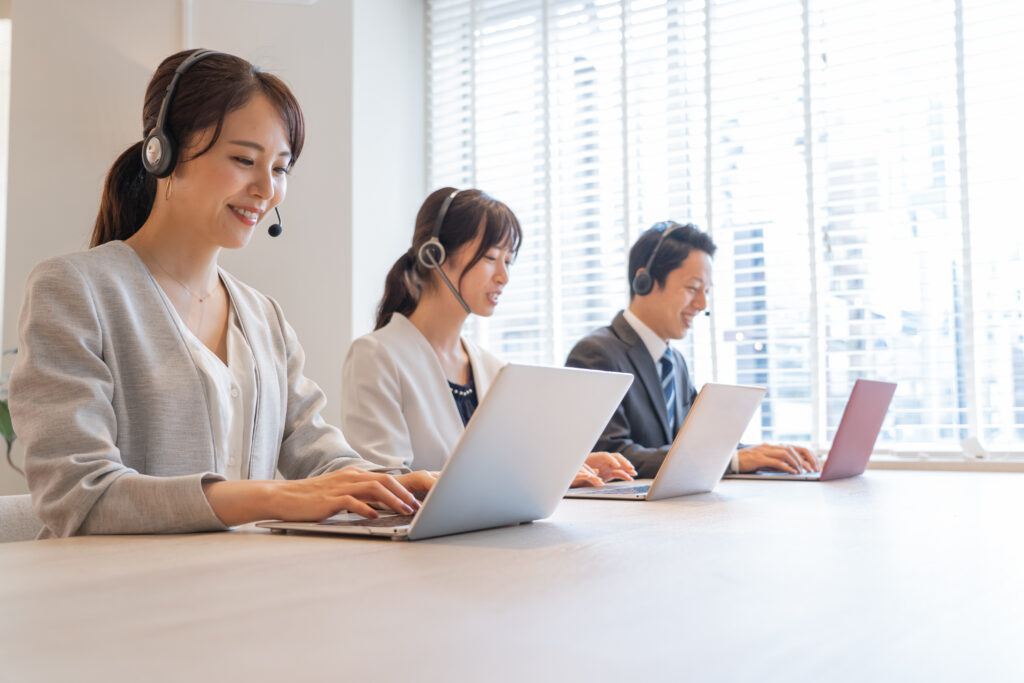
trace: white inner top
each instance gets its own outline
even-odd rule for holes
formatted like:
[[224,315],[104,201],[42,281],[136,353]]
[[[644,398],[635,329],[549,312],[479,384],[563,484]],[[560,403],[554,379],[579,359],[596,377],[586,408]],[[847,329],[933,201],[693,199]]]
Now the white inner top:
[[214,442],[215,471],[230,480],[248,479],[249,473],[249,459],[255,415],[255,396],[256,390],[254,357],[241,329],[229,296],[227,340],[227,364],[221,361],[183,322],[166,294],[161,290],[176,323],[189,347],[190,354],[196,365],[207,396],[209,413]]

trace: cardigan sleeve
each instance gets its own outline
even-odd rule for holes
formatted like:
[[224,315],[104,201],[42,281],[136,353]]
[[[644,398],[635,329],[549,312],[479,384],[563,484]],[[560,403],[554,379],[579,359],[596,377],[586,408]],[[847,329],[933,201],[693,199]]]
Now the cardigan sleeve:
[[284,335],[287,379],[287,395],[284,428],[277,469],[288,479],[298,479],[310,477],[353,465],[366,470],[376,470],[376,465],[363,459],[354,451],[338,428],[325,422],[320,414],[326,405],[326,397],[321,388],[304,374],[305,354],[294,330],[285,320],[278,304],[274,303],[279,322]]
[[382,343],[372,335],[366,335],[354,341],[350,347],[343,368],[342,405],[342,429],[358,453],[368,460],[382,467],[410,467],[414,456],[409,428],[402,407],[401,380],[395,363]]
[[26,475],[36,511],[45,524],[43,537],[99,534],[174,533],[226,529],[210,507],[202,489],[203,480],[222,480],[222,476],[209,472],[163,477],[146,475],[124,465],[116,441],[118,427],[112,400],[119,389],[104,359],[104,338],[115,331],[104,329],[90,283],[72,263],[63,259],[52,259],[37,266],[29,278],[19,324],[19,351],[10,382],[10,404],[14,428],[25,448]]

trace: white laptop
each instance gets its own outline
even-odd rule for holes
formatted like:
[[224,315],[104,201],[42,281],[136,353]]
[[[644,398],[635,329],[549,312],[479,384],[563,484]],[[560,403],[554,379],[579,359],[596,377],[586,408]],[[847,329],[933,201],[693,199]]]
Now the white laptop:
[[420,509],[410,517],[383,511],[378,519],[366,519],[349,512],[314,523],[262,522],[256,526],[285,531],[381,536],[412,540],[529,522],[551,515],[633,380],[630,374],[555,367],[505,365],[484,396]]
[[631,482],[616,482],[603,487],[571,489],[567,497],[578,498],[655,500],[711,491],[724,474],[732,454],[749,422],[760,404],[765,393],[765,388],[707,383],[703,385],[654,480],[638,480]]

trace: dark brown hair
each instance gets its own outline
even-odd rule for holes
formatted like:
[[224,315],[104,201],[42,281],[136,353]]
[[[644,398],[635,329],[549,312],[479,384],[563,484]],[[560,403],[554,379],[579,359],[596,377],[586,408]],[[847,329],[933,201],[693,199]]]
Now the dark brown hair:
[[[208,145],[189,158],[195,158],[208,151],[218,139],[226,115],[247,105],[255,95],[264,95],[278,111],[287,131],[291,155],[289,168],[299,156],[304,142],[304,119],[298,101],[283,81],[236,56],[225,54],[214,54],[198,61],[180,77],[167,118],[166,127],[180,149],[188,148],[202,132],[212,128],[214,133]],[[152,209],[157,185],[155,178],[146,173],[142,164],[142,143],[141,139],[120,155],[108,172],[90,246],[96,246],[110,241],[127,239],[143,225]],[[143,111],[143,137],[154,129],[166,90],[177,68],[195,50],[186,50],[167,57],[156,70],[146,90]]]
[[[521,243],[521,229],[518,219],[506,205],[476,188],[458,192],[447,211],[438,237],[449,260],[453,254],[476,238],[480,226],[483,221],[482,238],[479,246],[460,274],[458,282],[492,248],[508,248],[513,254],[517,253]],[[430,239],[443,202],[456,188],[444,187],[430,194],[418,211],[412,245],[393,265],[386,278],[384,294],[378,306],[375,330],[385,326],[396,312],[408,316],[416,309],[424,286],[431,286],[430,269],[419,262],[417,255],[420,247]]]
[[[650,269],[650,275],[659,288],[663,288],[670,272],[680,267],[694,249],[704,252],[713,257],[717,248],[711,237],[692,224],[683,225],[672,221],[663,221],[646,230],[636,241],[629,252],[627,275],[630,286],[630,300],[635,296],[632,284],[638,270],[644,267],[657,247],[658,251]],[[662,234],[670,228],[674,228],[666,237],[658,247]]]

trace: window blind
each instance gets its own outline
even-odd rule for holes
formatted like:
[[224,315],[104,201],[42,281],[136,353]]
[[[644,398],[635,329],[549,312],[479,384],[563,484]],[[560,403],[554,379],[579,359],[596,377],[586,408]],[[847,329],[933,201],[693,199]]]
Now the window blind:
[[861,377],[895,380],[899,387],[880,439],[881,448],[927,452],[959,450],[961,440],[975,436],[991,449],[1024,453],[1024,232],[1013,203],[1024,178],[1018,163],[1024,148],[1024,79],[1019,72],[1024,5],[1006,0],[429,0],[427,16],[429,184],[480,187],[509,204],[523,223],[525,242],[496,315],[473,323],[478,341],[511,361],[560,364],[575,341],[628,305],[627,250],[641,231],[659,220],[691,221],[710,232],[718,245],[710,309],[681,346],[697,379],[766,385],[767,397],[746,438],[829,445],[854,380]]

